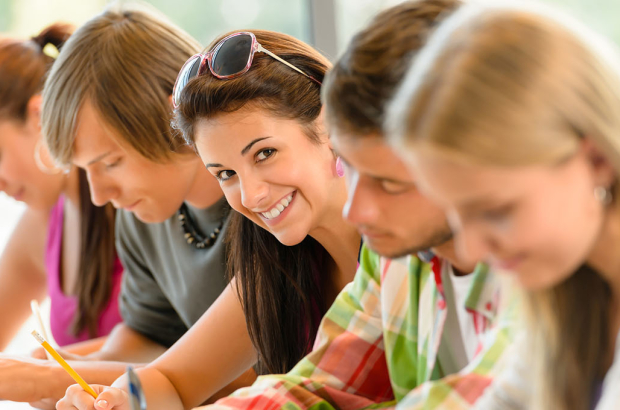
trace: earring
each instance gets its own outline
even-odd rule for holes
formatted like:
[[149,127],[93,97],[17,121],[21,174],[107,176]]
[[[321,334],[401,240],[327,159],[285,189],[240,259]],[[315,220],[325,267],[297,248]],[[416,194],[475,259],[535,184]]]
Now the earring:
[[55,166],[50,167],[43,162],[41,153],[41,149],[43,148],[41,139],[39,139],[35,145],[34,154],[34,159],[36,164],[40,171],[48,175],[54,175],[58,174],[64,170]]
[[607,188],[603,186],[599,186],[594,189],[594,195],[596,199],[604,205],[608,205],[612,202],[613,198],[611,191]]
[[344,175],[344,167],[342,163],[341,157],[337,157],[336,162],[336,173],[338,177],[343,177]]

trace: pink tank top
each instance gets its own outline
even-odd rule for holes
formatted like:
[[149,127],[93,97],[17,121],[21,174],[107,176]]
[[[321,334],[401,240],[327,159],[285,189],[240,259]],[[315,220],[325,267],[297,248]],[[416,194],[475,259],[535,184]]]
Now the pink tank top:
[[[60,276],[60,266],[62,251],[63,223],[64,215],[64,196],[61,196],[50,213],[45,259],[48,278],[48,292],[51,303],[50,325],[53,338],[60,347],[89,339],[88,330],[83,330],[76,338],[71,331],[71,326],[77,307],[77,298],[73,296],[67,296],[62,292]],[[97,337],[104,336],[110,333],[114,326],[122,321],[119,311],[118,304],[123,268],[119,259],[115,256],[113,268],[113,286],[110,301],[99,318]]]

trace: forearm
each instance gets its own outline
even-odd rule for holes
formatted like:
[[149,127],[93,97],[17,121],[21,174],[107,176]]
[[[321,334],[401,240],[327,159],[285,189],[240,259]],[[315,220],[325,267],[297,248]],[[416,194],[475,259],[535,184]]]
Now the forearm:
[[185,407],[192,408],[201,404],[233,382],[244,382],[240,378],[256,361],[256,354],[248,333],[244,314],[232,283],[193,327],[167,352],[149,366],[155,368],[171,382]]
[[63,347],[63,350],[68,353],[79,356],[85,356],[97,353],[101,350],[107,340],[108,336],[105,336],[69,345]]
[[46,297],[46,274],[43,255],[44,255],[47,224],[47,212],[34,211],[28,208],[22,216],[0,256],[0,351],[2,351],[11,340],[24,322],[30,315],[30,300],[35,299],[40,301]]
[[[138,374],[148,405],[149,410],[184,410],[185,408],[181,399],[175,388],[166,376],[153,367],[138,369]],[[128,378],[124,375],[113,383],[113,387],[119,388],[128,391]]]
[[84,358],[89,361],[112,361],[138,363],[150,363],[166,351],[165,347],[151,340],[135,331],[124,324],[119,324],[113,330],[99,350],[88,355]]

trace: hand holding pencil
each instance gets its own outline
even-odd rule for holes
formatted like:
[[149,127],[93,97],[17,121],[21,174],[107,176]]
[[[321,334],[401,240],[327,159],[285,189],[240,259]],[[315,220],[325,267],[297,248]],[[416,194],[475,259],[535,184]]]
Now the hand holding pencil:
[[33,331],[32,334],[35,338],[43,347],[67,372],[85,391],[95,398],[97,398],[97,394],[82,378],[78,373],[73,370],[70,366],[55,350],[37,331]]
[[146,410],[146,403],[139,380],[131,367],[128,367],[128,392],[119,388],[97,385],[93,385],[92,388],[97,394],[96,398],[91,394],[84,390],[80,384],[74,385],[68,388],[65,395],[56,405],[56,410],[72,410],[76,409],[81,410]]

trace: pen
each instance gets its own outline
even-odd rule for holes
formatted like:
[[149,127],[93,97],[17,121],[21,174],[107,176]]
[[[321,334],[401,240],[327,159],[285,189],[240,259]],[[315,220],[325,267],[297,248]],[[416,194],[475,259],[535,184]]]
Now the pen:
[[129,383],[129,390],[130,398],[131,410],[146,410],[146,400],[139,379],[131,366],[127,366],[127,371]]

